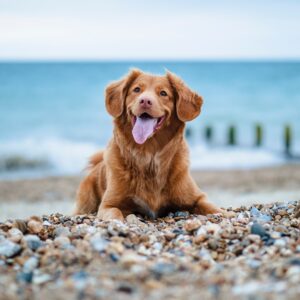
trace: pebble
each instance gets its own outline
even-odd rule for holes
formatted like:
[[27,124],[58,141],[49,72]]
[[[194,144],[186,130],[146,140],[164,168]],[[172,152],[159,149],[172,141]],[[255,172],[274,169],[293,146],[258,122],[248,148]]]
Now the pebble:
[[108,241],[105,239],[99,234],[93,236],[90,241],[91,245],[93,249],[99,252],[101,252],[105,251],[108,245]]
[[123,254],[120,260],[120,263],[125,267],[129,267],[135,264],[142,263],[144,260],[145,262],[145,257],[142,256],[134,253],[135,252],[128,252]]
[[200,221],[201,220],[194,219],[196,220],[188,220],[184,225],[184,229],[188,232],[192,232],[198,229],[202,224]]
[[17,243],[19,243],[23,237],[23,235],[22,231],[21,231],[17,228],[13,228],[8,231],[8,237],[10,241]]
[[39,263],[39,262],[38,258],[33,256],[26,260],[26,261],[23,266],[23,269],[24,273],[29,273],[34,271],[34,269],[36,269]]
[[286,245],[286,241],[282,239],[276,239],[274,243],[274,247],[275,246],[279,248],[284,248]]
[[60,226],[56,227],[54,231],[54,235],[57,237],[61,236],[65,236],[67,237],[71,236],[71,233],[68,227],[63,226]]
[[127,216],[126,219],[127,223],[130,224],[139,224],[140,221],[139,220],[136,216],[137,215],[131,214]]
[[153,273],[154,273],[159,276],[164,275],[171,274],[176,271],[177,268],[175,264],[169,263],[156,263],[151,269]]
[[256,222],[264,223],[267,222],[271,221],[271,219],[272,219],[270,215],[264,214],[255,207],[252,207],[250,211],[250,214]]
[[70,245],[70,239],[66,236],[59,236],[54,239],[54,245],[58,247],[64,248],[68,248]]
[[201,234],[197,235],[194,239],[194,243],[198,245],[204,242],[208,238],[206,234]]
[[174,218],[187,218],[189,216],[189,212],[177,211],[179,212],[175,212],[174,214]]
[[254,243],[259,243],[261,240],[261,236],[257,234],[249,234],[247,237],[248,240]]
[[269,235],[263,227],[263,226],[257,223],[254,223],[251,227],[251,233],[257,235],[258,235],[262,238],[269,236]]
[[21,282],[30,283],[32,282],[33,274],[33,272],[19,272],[16,277],[17,281]]
[[38,285],[43,284],[53,279],[52,278],[49,274],[36,273],[36,275],[35,273],[32,280],[33,284],[34,284]]
[[23,234],[26,233],[27,229],[27,224],[25,220],[16,219],[13,223],[12,226],[15,228],[19,229]]
[[21,246],[7,239],[6,239],[2,236],[0,236],[0,256],[4,256],[8,258],[14,257],[16,255],[22,250]]
[[27,245],[30,249],[35,251],[36,250],[42,246],[43,244],[39,237],[37,235],[33,235],[29,234],[29,235],[24,236],[24,239]]
[[261,265],[262,264],[261,261],[260,261],[256,259],[250,259],[247,261],[247,265],[248,264],[250,268],[254,269],[258,269]]
[[42,231],[43,227],[42,220],[38,217],[31,217],[27,224],[28,231],[31,233],[36,234],[40,233]]

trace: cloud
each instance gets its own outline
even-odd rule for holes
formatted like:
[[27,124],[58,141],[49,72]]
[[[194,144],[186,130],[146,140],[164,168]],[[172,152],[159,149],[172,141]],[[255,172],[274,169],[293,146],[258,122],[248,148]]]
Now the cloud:
[[43,5],[38,5],[38,1],[28,0],[27,5],[22,7],[7,5],[2,8],[0,15],[0,58],[5,59],[118,59],[186,59],[259,58],[300,58],[300,22],[294,10],[295,4],[289,6],[273,5],[272,9],[262,6],[256,0],[256,6],[250,5],[239,6],[233,1],[225,2],[231,4],[225,6],[223,1],[216,7],[200,1],[187,1],[188,5],[183,5],[181,1],[174,0],[171,7],[168,1],[141,2],[132,0],[126,1],[109,1],[109,3],[88,0],[84,6],[82,1],[43,1]]

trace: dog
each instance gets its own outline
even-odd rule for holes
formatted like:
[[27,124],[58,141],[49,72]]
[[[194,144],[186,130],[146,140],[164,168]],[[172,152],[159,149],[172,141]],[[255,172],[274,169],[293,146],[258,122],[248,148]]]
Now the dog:
[[179,210],[186,210],[191,213],[204,215],[224,212],[209,201],[205,193],[200,190],[191,176],[189,170],[189,153],[187,144],[184,137],[185,123],[194,119],[200,114],[203,101],[202,97],[188,87],[181,79],[171,72],[166,72],[165,76],[156,76],[134,69],[125,77],[107,86],[105,93],[105,103],[107,111],[114,119],[114,126],[113,137],[104,151],[96,153],[90,160],[88,175],[82,181],[77,192],[76,209],[75,214],[82,214],[97,213],[97,217],[103,220],[117,219],[123,221],[126,216],[133,213],[138,213],[151,218],[157,218]]

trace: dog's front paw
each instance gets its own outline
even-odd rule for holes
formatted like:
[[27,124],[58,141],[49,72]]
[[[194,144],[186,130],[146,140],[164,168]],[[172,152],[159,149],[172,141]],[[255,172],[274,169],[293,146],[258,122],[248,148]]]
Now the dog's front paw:
[[97,217],[104,221],[117,220],[124,222],[124,217],[120,209],[116,208],[100,208],[97,214]]

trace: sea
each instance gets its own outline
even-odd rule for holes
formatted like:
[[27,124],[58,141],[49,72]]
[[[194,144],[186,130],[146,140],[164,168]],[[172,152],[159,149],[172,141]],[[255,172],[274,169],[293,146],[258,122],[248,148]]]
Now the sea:
[[[285,153],[284,128],[289,125],[291,132],[291,141],[290,152],[296,158],[300,153],[300,62],[288,61],[284,62],[258,61],[245,62],[229,61],[196,61],[100,62],[58,62],[0,62],[0,179],[12,179],[81,174],[87,162],[89,156],[99,149],[103,149],[112,136],[112,119],[105,110],[104,101],[104,91],[107,84],[122,77],[133,67],[156,74],[163,74],[168,70],[177,74],[194,90],[204,97],[204,103],[200,117],[188,123],[191,158],[191,169],[208,170],[248,169],[273,166],[292,161]],[[260,147],[255,146],[255,128],[258,124],[262,129],[262,143]],[[236,145],[228,145],[228,130],[233,125],[236,131]],[[208,126],[211,130],[211,139],[207,140],[205,136]]]

